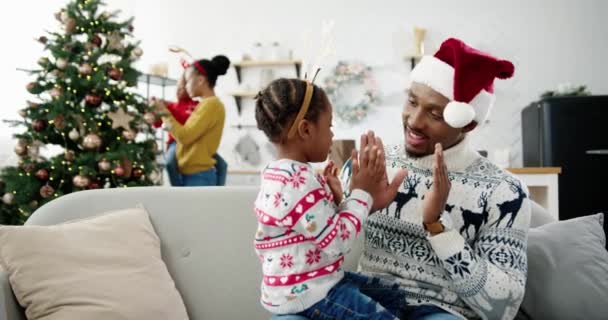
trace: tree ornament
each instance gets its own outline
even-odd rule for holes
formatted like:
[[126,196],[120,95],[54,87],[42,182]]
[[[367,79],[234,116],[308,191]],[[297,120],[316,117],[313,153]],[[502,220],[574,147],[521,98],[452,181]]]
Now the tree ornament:
[[45,36],[42,36],[38,38],[38,42],[42,43],[43,44],[47,44],[48,40],[49,39]]
[[49,178],[49,172],[45,169],[40,169],[35,173],[36,178],[43,182],[48,180]]
[[90,93],[85,96],[85,100],[86,104],[92,107],[97,107],[101,104],[102,100],[101,96],[99,96],[95,94]]
[[92,71],[92,66],[88,63],[83,63],[79,68],[79,72],[83,75],[90,75]]
[[141,168],[134,168],[132,172],[132,176],[137,179],[141,178],[143,176],[144,172]]
[[90,181],[90,179],[86,176],[80,175],[76,175],[73,179],[73,181],[72,181],[75,186],[81,188],[85,188],[89,185]]
[[51,98],[52,97],[56,99],[57,99],[61,96],[62,92],[60,88],[56,87],[53,88],[50,91]]
[[76,29],[77,23],[76,19],[69,17],[71,18],[67,18],[65,22],[65,32],[68,34],[70,34]]
[[53,121],[53,125],[59,130],[63,130],[64,129],[66,125],[65,124],[64,117],[63,115],[59,115],[55,117]]
[[109,171],[111,168],[111,164],[107,159],[103,159],[98,162],[98,166],[100,170],[100,171],[105,172]]
[[101,186],[101,184],[97,181],[91,181],[88,186],[88,189],[99,189]]
[[29,82],[26,87],[27,91],[33,94],[36,94],[39,89],[38,84],[35,82]]
[[36,166],[32,163],[27,163],[22,165],[22,169],[27,173],[31,173],[30,174],[34,171],[35,167]]
[[119,69],[115,68],[111,68],[107,73],[108,77],[109,77],[113,80],[119,81],[122,78],[123,74]]
[[149,179],[155,184],[159,184],[161,181],[161,174],[156,170],[152,170],[152,171],[149,175]]
[[71,140],[73,141],[77,141],[80,137],[80,135],[78,131],[75,128],[71,130],[68,135]]
[[31,209],[34,210],[38,208],[39,204],[37,200],[33,200],[28,204]]
[[91,150],[95,150],[100,148],[102,143],[102,141],[98,134],[93,133],[89,133],[84,137],[83,142],[82,144],[85,149]]
[[47,184],[47,185],[42,186],[40,189],[40,193],[41,197],[46,199],[47,198],[51,197],[54,193],[55,192],[54,188]]
[[137,132],[133,130],[123,130],[122,135],[126,140],[131,141],[135,139]]
[[134,117],[128,114],[121,108],[119,108],[117,112],[108,113],[108,117],[112,120],[112,129],[116,129],[121,127],[125,129],[130,129],[130,122],[133,121]]
[[38,64],[42,67],[47,67],[50,62],[50,60],[46,57],[42,57],[38,60]]
[[131,58],[135,60],[136,59],[140,58],[143,54],[143,50],[141,48],[137,47],[138,48],[134,48],[131,53]]
[[34,131],[39,132],[43,131],[46,127],[47,126],[47,122],[45,120],[39,119],[35,119],[32,124],[32,129],[33,127]]
[[27,146],[17,144],[14,149],[14,152],[19,156],[25,156],[27,153]]
[[14,194],[9,192],[10,193],[5,193],[2,198],[2,200],[5,204],[9,205],[13,203],[15,197]]
[[65,160],[70,162],[74,161],[75,157],[75,152],[71,150],[67,150],[64,155]]
[[91,42],[91,43],[98,47],[101,47],[102,43],[102,38],[98,35],[96,34],[92,37]]
[[21,117],[25,118],[27,115],[27,110],[25,109],[20,109],[22,110],[18,110],[20,111],[18,112]]
[[68,61],[66,59],[62,58],[58,58],[56,62],[56,65],[58,69],[63,70],[67,67],[68,63]]
[[114,169],[114,171],[115,175],[119,177],[120,177],[124,176],[125,172],[124,168],[123,168],[120,166],[119,166]]

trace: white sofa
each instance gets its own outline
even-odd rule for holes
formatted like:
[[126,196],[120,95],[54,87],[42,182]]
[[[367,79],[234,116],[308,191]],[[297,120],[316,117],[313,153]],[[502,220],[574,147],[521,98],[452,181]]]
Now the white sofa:
[[[78,192],[64,196],[38,209],[27,221],[26,225],[52,225],[66,221],[95,215],[111,210],[133,207],[138,204],[143,204],[150,214],[153,225],[161,240],[163,258],[184,300],[190,319],[269,319],[270,315],[262,308],[258,300],[261,275],[259,262],[253,250],[253,238],[256,228],[256,219],[252,209],[257,192],[256,187],[222,187],[188,188],[148,187],[144,188],[110,189]],[[6,274],[0,271],[0,319],[17,320],[25,319],[23,311],[15,300]],[[533,211],[532,227],[552,221],[552,217],[535,203]],[[359,241],[357,246],[347,258],[345,268],[354,270],[363,242]]]

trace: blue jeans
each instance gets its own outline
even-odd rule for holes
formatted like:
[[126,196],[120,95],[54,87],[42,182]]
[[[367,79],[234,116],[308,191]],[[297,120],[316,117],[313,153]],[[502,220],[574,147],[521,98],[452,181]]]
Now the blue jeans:
[[213,156],[216,161],[215,167],[217,174],[217,185],[220,186],[225,186],[226,183],[228,163],[217,153]]
[[178,167],[176,156],[176,143],[174,140],[168,147],[166,154],[166,167],[170,183],[173,186],[183,186],[182,176],[179,172]]
[[187,187],[190,186],[217,186],[217,174],[215,168],[211,168],[211,169],[187,175],[182,175],[183,186]]
[[459,318],[438,307],[431,305],[407,306],[406,301],[406,293],[400,289],[398,284],[381,278],[371,277],[346,271],[344,279],[340,282],[328,293],[327,297],[303,312],[296,315],[288,315],[274,316],[273,319],[280,320],[332,319],[393,319],[432,320],[455,320]]
[[[166,155],[166,167],[170,183],[173,186],[185,186],[183,175],[179,172],[178,167],[176,155],[176,143],[174,140],[168,147]],[[216,171],[217,179],[216,183],[212,185],[224,186],[226,182],[228,164],[226,162],[218,153],[214,154],[214,158],[216,161],[215,167]]]

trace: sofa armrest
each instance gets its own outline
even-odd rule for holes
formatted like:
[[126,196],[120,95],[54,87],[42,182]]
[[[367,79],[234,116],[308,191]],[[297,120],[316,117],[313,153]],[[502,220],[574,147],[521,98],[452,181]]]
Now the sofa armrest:
[[23,310],[16,300],[14,295],[8,278],[8,274],[0,270],[0,319],[15,320],[26,320]]

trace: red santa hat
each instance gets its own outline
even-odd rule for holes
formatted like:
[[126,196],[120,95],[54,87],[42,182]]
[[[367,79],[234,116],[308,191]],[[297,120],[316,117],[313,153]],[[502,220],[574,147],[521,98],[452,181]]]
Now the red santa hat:
[[510,78],[514,72],[514,67],[512,63],[506,60],[501,60],[473,48],[458,39],[450,38],[442,43],[441,47],[434,56],[424,56],[411,73],[411,81],[427,85],[450,100],[443,113],[445,121],[454,128],[461,128],[474,121],[481,124],[485,121],[494,103],[495,99],[493,84],[495,78],[504,79]]

